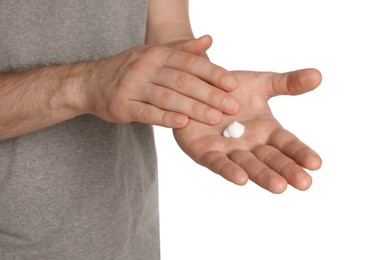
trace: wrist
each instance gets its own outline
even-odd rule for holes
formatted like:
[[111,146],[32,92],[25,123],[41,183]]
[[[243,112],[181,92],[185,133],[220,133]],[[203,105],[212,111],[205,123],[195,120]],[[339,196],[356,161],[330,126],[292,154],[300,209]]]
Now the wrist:
[[55,67],[54,72],[59,81],[59,88],[55,92],[50,98],[50,107],[57,109],[60,109],[60,111],[65,111],[67,117],[72,118],[89,112],[87,98],[87,84],[90,73],[89,65],[85,63],[80,63],[78,64],[63,65]]
[[[185,30],[182,26],[182,30],[180,32],[176,31],[164,30],[148,30],[146,36],[145,43],[149,45],[162,45],[180,41],[185,40],[190,40],[195,38],[193,32],[189,29]],[[168,24],[161,26],[164,28],[170,28],[170,24]]]

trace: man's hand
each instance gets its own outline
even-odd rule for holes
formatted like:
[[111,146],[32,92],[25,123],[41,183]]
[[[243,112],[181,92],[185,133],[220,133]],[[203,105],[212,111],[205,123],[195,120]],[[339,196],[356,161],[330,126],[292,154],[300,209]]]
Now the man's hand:
[[[312,180],[310,175],[303,168],[316,171],[321,165],[321,159],[318,154],[311,149],[291,133],[283,128],[274,117],[267,103],[271,97],[279,95],[295,95],[310,91],[317,87],[321,81],[321,73],[314,69],[307,69],[281,74],[277,73],[238,71],[232,73],[238,79],[239,85],[231,94],[239,99],[241,106],[240,112],[232,116],[225,116],[220,124],[212,126],[191,120],[185,128],[174,130],[175,137],[179,145],[193,160],[238,185],[243,185],[250,179],[260,186],[274,193],[281,193],[286,189],[288,184],[300,190],[305,190],[310,187]],[[222,136],[223,130],[235,120],[247,126],[244,133],[239,139],[226,138]]]
[[211,41],[208,36],[193,40],[180,41],[166,45],[142,46],[125,51],[119,55],[89,64],[91,74],[88,78],[85,89],[86,94],[85,98],[88,110],[86,113],[91,113],[103,119],[113,122],[128,122],[135,121],[174,128],[184,127],[188,122],[188,118],[207,124],[216,125],[221,121],[223,114],[235,114],[239,109],[238,100],[226,92],[236,89],[238,83],[234,75],[197,54],[202,53],[210,47]]

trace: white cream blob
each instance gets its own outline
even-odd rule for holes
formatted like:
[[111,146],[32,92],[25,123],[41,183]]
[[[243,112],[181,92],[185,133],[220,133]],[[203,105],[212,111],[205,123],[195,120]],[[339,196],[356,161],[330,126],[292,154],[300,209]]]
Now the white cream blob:
[[245,130],[245,126],[242,124],[236,121],[235,121],[232,123],[224,130],[223,135],[225,137],[230,138],[228,137],[234,138],[238,138],[242,136]]

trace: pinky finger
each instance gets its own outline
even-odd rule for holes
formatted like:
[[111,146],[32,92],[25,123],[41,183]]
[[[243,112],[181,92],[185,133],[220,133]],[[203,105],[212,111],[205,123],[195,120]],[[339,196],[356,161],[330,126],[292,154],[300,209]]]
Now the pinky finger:
[[245,185],[248,180],[248,176],[246,172],[238,165],[229,159],[227,155],[224,153],[216,151],[212,151],[203,155],[201,159],[200,164],[206,167],[210,170],[220,175],[227,180],[235,184],[240,185]]
[[188,122],[188,117],[182,114],[170,111],[163,110],[155,106],[148,104],[136,101],[135,101],[130,105],[129,114],[133,121],[154,125],[161,126],[169,128],[182,128],[186,126]]

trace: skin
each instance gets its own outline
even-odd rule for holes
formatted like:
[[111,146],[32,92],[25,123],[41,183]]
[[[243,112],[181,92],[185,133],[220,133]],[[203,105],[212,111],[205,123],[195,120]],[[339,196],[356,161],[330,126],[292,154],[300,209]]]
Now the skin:
[[[174,135],[179,145],[193,160],[225,178],[229,181],[239,185],[245,185],[249,179],[261,187],[273,193],[282,193],[290,185],[301,191],[308,189],[312,182],[312,177],[303,169],[315,170],[319,169],[322,162],[319,155],[282,126],[274,117],[268,105],[268,100],[272,97],[279,95],[294,95],[301,94],[314,89],[320,84],[322,78],[320,72],[314,69],[307,69],[284,73],[237,71],[233,72],[239,82],[239,87],[230,93],[238,98],[241,104],[240,112],[232,116],[226,116],[218,126],[211,126],[192,121],[183,129],[174,130]],[[226,138],[222,136],[223,130],[234,120],[240,122],[246,126],[246,132],[239,139]]]
[[[141,46],[127,51],[119,55],[96,63],[90,64],[92,73],[87,79],[86,86],[97,86],[88,91],[85,98],[89,112],[107,121],[114,122],[128,122],[135,121],[175,128],[185,127],[189,117],[200,122],[212,125],[218,124],[222,118],[222,112],[229,113],[238,112],[239,106],[237,99],[229,95],[226,91],[234,89],[237,85],[235,78],[231,73],[199,56],[175,50],[180,48],[180,43],[174,43],[172,48],[163,45],[149,46]],[[201,43],[203,39],[186,41],[181,44],[189,45],[193,48],[197,41]],[[209,47],[207,39],[203,43],[204,48]],[[115,74],[108,77],[103,75]]]
[[[249,178],[262,187],[275,193],[283,192],[289,184],[301,190],[306,190],[311,184],[311,177],[302,168],[314,170],[321,166],[321,158],[292,134],[285,130],[273,116],[267,103],[269,98],[281,94],[300,94],[313,89],[319,85],[322,76],[315,70],[306,70],[284,74],[248,72],[244,71],[230,72],[210,62],[205,53],[211,46],[212,40],[208,35],[194,40],[189,19],[187,0],[149,0],[147,32],[145,45],[126,50],[116,55],[102,60],[86,63],[68,64],[30,69],[22,72],[12,71],[0,75],[0,141],[16,137],[55,125],[81,115],[91,114],[110,122],[125,123],[134,121],[174,128],[174,135],[181,148],[196,162],[207,167],[232,182],[243,186]],[[246,134],[237,140],[225,139],[221,134],[226,126],[234,119],[247,125]]]
[[188,1],[180,0],[150,0],[149,5],[147,27],[146,44],[132,48],[116,55],[102,60],[87,63],[67,64],[32,69],[20,72],[14,71],[0,74],[0,141],[12,138],[55,125],[81,115],[90,114],[110,122],[119,123],[140,122],[174,128],[184,127],[190,118],[211,125],[217,125],[221,120],[224,114],[235,114],[240,106],[235,98],[227,93],[237,87],[237,81],[231,73],[198,54],[208,49],[212,43],[210,37],[194,39],[188,17]]

